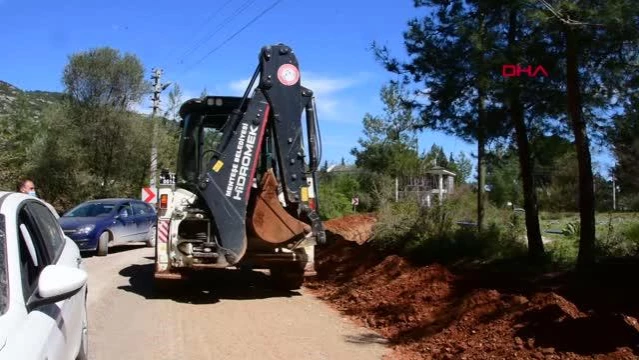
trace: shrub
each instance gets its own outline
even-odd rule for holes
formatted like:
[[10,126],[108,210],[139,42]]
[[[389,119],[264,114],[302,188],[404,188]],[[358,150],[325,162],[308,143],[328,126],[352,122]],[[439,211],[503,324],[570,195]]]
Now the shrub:
[[417,222],[419,218],[420,210],[417,203],[413,201],[404,201],[395,203],[388,202],[382,205],[378,213],[378,221],[375,226],[374,230],[373,245],[381,251],[392,252],[398,252],[404,247],[405,243],[413,234]]
[[459,228],[455,222],[462,220],[474,221],[475,207],[471,205],[475,197],[471,191],[463,189],[441,204],[437,204],[429,208],[420,207],[416,200],[407,200],[396,203],[387,203],[381,208],[373,242],[374,246],[383,251],[396,253],[409,257],[415,262],[426,263],[434,261],[447,262],[462,259],[491,259],[521,255],[526,249],[525,244],[520,239],[523,232],[523,223],[510,211],[499,210],[491,207],[487,209],[487,216],[490,220],[482,233],[478,234],[475,228]]
[[345,196],[345,195],[335,191],[333,189],[320,186],[319,193],[319,213],[322,220],[326,220],[343,216],[351,212],[352,212],[350,198]]
[[[360,204],[363,204],[362,209],[366,209],[366,211],[377,211],[389,203],[394,202],[395,194],[395,182],[393,178],[387,175],[370,172],[360,172],[358,176],[361,194],[360,193]],[[365,196],[361,197],[363,193]]]
[[635,222],[631,223],[623,223],[613,224],[613,216],[610,214],[606,231],[603,231],[603,236],[597,236],[596,248],[599,256],[618,257],[626,257],[639,255],[639,223]]
[[562,234],[566,236],[573,237],[579,237],[581,228],[580,227],[580,222],[571,222],[567,224],[566,224],[564,228],[562,230]]
[[548,257],[552,263],[562,266],[566,265],[570,265],[574,264],[577,258],[578,252],[578,237],[562,237],[553,241],[546,245],[546,249]]

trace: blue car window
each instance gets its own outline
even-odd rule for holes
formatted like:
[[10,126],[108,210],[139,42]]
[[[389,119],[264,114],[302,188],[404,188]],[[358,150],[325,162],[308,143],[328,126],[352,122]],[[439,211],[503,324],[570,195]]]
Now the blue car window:
[[145,203],[141,203],[135,202],[133,205],[134,213],[137,215],[145,215],[150,213]]
[[131,207],[127,202],[126,204],[121,204],[118,210],[118,214],[122,214],[123,210],[124,212],[125,210],[126,216],[132,216],[133,214]]
[[112,211],[115,205],[111,203],[85,203],[72,210],[63,216],[70,217],[104,217],[109,215]]

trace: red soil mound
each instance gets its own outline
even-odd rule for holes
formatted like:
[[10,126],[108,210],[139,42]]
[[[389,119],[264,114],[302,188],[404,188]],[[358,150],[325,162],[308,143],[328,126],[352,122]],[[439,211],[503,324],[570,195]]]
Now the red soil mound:
[[317,253],[318,279],[308,281],[308,287],[320,297],[360,323],[376,330],[390,341],[395,350],[389,358],[398,360],[409,359],[638,359],[634,352],[639,344],[639,326],[634,318],[621,315],[603,317],[581,311],[577,306],[558,294],[551,292],[541,292],[526,296],[490,289],[459,286],[464,275],[451,273],[447,268],[437,265],[418,267],[397,256],[390,256],[383,259],[366,244],[362,246],[342,240]]
[[327,233],[327,237],[336,241],[340,240],[353,241],[359,244],[362,244],[368,241],[373,235],[373,229],[377,219],[374,214],[356,214],[329,220],[324,222],[324,226]]

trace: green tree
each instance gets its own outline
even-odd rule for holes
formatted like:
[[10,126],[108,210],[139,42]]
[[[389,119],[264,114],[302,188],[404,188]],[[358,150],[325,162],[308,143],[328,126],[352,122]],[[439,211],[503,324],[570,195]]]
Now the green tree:
[[419,168],[419,159],[416,149],[414,148],[413,119],[410,108],[405,105],[402,98],[406,93],[399,83],[393,82],[382,87],[380,97],[384,104],[384,114],[380,116],[366,114],[363,120],[365,137],[358,140],[361,149],[353,148],[350,153],[356,158],[356,166],[374,172],[389,175],[393,177],[414,174]]
[[149,92],[149,83],[144,80],[144,69],[140,61],[135,55],[127,53],[121,54],[118,50],[108,47],[102,47],[71,55],[63,73],[63,83],[65,87],[65,92],[75,101],[85,107],[104,107],[122,110],[128,109],[139,102],[144,94]]
[[538,10],[532,19],[543,26],[545,39],[556,50],[555,55],[564,65],[555,69],[555,78],[559,86],[566,89],[565,102],[567,110],[567,119],[575,144],[579,175],[580,240],[579,244],[578,267],[582,270],[595,262],[595,216],[594,177],[590,150],[591,134],[587,129],[603,119],[596,114],[611,108],[612,99],[627,92],[628,79],[635,78],[639,69],[636,65],[637,53],[639,49],[639,30],[636,20],[639,16],[639,8],[634,0],[589,1],[561,0],[551,4],[544,1],[534,2]]
[[404,34],[405,47],[411,60],[405,63],[391,57],[388,49],[374,45],[376,57],[383,63],[387,70],[403,75],[406,83],[413,82],[418,88],[417,92],[425,101],[412,101],[412,106],[420,112],[418,128],[428,128],[443,131],[457,136],[469,142],[477,142],[478,199],[477,216],[480,231],[484,224],[485,195],[484,191],[485,175],[484,157],[487,143],[499,135],[499,129],[503,128],[503,112],[490,99],[496,96],[491,91],[491,76],[490,69],[497,67],[492,49],[497,32],[490,27],[490,19],[486,17],[486,12],[474,3],[467,3],[460,0],[446,1],[435,1],[422,0],[414,2],[417,8],[425,7],[433,12],[422,18],[410,20],[409,29]]
[[541,206],[550,211],[576,211],[580,208],[578,202],[574,194],[578,192],[579,178],[577,159],[574,149],[571,151],[567,152],[556,159],[552,164],[552,171],[542,174],[550,177],[550,183],[543,187],[543,195],[541,201]]
[[182,104],[184,102],[181,87],[176,82],[172,87],[168,94],[168,102],[167,107],[164,113],[164,117],[170,120],[177,121],[179,120],[179,111]]
[[144,79],[144,67],[136,56],[131,54],[122,54],[118,51],[107,47],[89,50],[71,55],[63,73],[63,81],[69,100],[67,116],[71,119],[70,133],[74,134],[77,145],[83,150],[77,153],[77,160],[82,164],[81,168],[91,176],[90,187],[94,196],[104,197],[124,192],[133,193],[132,187],[140,185],[139,176],[131,176],[131,170],[138,174],[146,165],[150,150],[149,137],[144,135],[146,130],[143,125],[137,125],[135,116],[130,110],[148,90],[148,84]]
[[[625,113],[614,117],[614,121],[613,126],[609,128],[608,133],[616,164],[613,169],[613,173],[619,186],[626,193],[639,193],[639,162],[639,110],[632,101],[627,107]],[[635,103],[639,104],[639,101]]]
[[489,198],[493,203],[499,207],[506,206],[509,202],[519,207],[523,202],[522,184],[521,183],[519,159],[516,151],[510,151],[506,152],[498,150],[496,153],[491,154],[487,163],[487,184],[491,187]]
[[[619,189],[617,200],[617,209],[639,210],[639,169],[636,167],[639,162],[639,112],[636,105],[639,104],[639,92],[631,95],[624,107],[624,113],[615,116],[611,125],[607,130],[607,134],[615,161],[615,164],[612,169],[612,175],[615,179],[616,185]],[[601,199],[601,195],[597,194],[597,205],[601,206],[599,199]],[[636,89],[639,84],[639,76],[636,80],[636,85],[631,87]],[[612,194],[612,184],[605,184],[610,187],[608,194]]]
[[31,159],[28,163],[28,172],[34,179],[38,188],[39,196],[53,205],[58,211],[62,212],[87,199],[94,197],[92,183],[92,177],[86,170],[84,164],[78,161],[77,154],[85,151],[78,141],[80,129],[76,126],[68,115],[69,111],[67,103],[52,105],[44,111],[39,128],[41,129],[34,141],[29,148],[29,152]]
[[445,153],[443,147],[433,143],[430,150],[422,155],[422,161],[423,167],[427,169],[436,166],[440,166],[444,168],[449,168],[450,164],[448,159],[446,158]]
[[18,179],[23,176],[32,174],[28,172],[27,165],[31,160],[28,149],[41,130],[31,108],[32,107],[26,94],[20,93],[16,97],[12,105],[11,110],[7,115],[0,117],[0,184],[6,189],[14,190]]
[[457,157],[454,157],[452,153],[451,153],[449,161],[449,169],[457,174],[455,181],[458,184],[465,184],[467,180],[471,175],[473,170],[473,165],[471,160],[465,153],[460,151]]
[[547,135],[549,136],[539,135],[535,136],[530,145],[533,163],[534,183],[537,188],[541,188],[549,186],[552,182],[552,177],[559,165],[558,161],[568,153],[574,152],[574,144],[565,138],[557,134]]
[[320,172],[325,173],[328,171],[328,162],[326,159],[323,165],[320,169]]

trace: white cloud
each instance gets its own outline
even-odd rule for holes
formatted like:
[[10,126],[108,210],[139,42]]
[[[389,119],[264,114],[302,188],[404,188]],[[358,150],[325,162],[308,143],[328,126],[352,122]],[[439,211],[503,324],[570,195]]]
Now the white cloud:
[[[323,119],[332,120],[347,121],[349,120],[339,117],[345,113],[341,110],[345,106],[351,107],[347,100],[345,100],[340,92],[358,85],[367,80],[367,74],[363,73],[345,77],[335,77],[323,75],[312,72],[302,72],[301,80],[302,86],[309,88],[314,92],[318,114]],[[250,79],[243,79],[230,82],[228,87],[234,94],[238,96],[242,95],[248,86]],[[258,79],[254,85],[254,89],[257,85]]]

